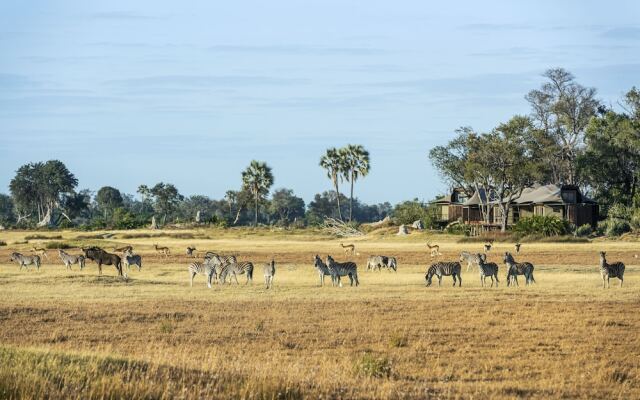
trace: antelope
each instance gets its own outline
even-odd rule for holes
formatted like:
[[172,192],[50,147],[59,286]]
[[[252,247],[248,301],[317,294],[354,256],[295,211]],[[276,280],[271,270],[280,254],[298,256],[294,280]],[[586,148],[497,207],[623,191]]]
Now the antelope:
[[355,245],[353,244],[344,245],[343,243],[340,243],[341,246],[344,250],[345,254],[355,255]]
[[158,252],[160,254],[164,254],[165,258],[167,258],[170,253],[170,251],[168,247],[158,247],[158,245],[154,243],[154,247],[157,253]]
[[34,247],[30,250],[41,257],[47,258],[46,259],[48,260],[47,250],[43,248],[38,248]]
[[427,246],[430,250],[430,254],[432,258],[441,255],[440,251],[439,250],[439,245],[437,244],[431,245],[431,243],[429,240],[426,244]]

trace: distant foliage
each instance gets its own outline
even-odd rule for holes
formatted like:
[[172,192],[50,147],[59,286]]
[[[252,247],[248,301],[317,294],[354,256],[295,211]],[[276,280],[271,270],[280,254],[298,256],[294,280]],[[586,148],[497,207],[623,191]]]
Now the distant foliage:
[[602,234],[604,234],[609,237],[616,237],[620,236],[625,233],[631,231],[631,226],[629,222],[625,220],[614,218],[609,218],[609,219],[602,221],[598,224],[598,231]]
[[410,225],[417,220],[421,220],[425,227],[431,227],[433,224],[433,213],[429,208],[427,204],[416,199],[408,201],[405,201],[396,205],[393,210],[392,215],[398,224]]
[[561,218],[554,216],[534,216],[520,219],[515,226],[514,231],[524,235],[539,234],[545,236],[555,236],[564,235],[570,232],[570,226],[569,222]]
[[590,224],[586,224],[582,225],[576,229],[575,234],[578,237],[584,237],[588,236],[592,234],[593,230]]

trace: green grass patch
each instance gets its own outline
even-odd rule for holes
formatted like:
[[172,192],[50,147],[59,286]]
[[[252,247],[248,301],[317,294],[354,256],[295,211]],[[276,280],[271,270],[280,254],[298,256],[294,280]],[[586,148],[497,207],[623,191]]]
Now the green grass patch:
[[39,234],[31,234],[33,235],[29,235],[25,236],[25,240],[51,240],[62,239],[62,235],[51,235],[51,236]]

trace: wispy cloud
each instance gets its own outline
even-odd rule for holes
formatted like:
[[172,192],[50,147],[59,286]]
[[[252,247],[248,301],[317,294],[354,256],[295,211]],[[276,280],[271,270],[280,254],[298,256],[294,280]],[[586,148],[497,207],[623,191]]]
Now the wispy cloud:
[[209,51],[219,53],[240,53],[294,55],[369,55],[382,54],[388,51],[379,48],[365,47],[328,47],[312,45],[304,45],[292,44],[290,45],[215,45],[208,48]]
[[519,30],[530,30],[535,28],[532,25],[524,24],[493,23],[475,23],[471,24],[467,24],[460,26],[460,29],[465,30],[473,31],[490,32],[499,32]]
[[157,17],[146,15],[136,13],[128,11],[111,11],[109,12],[100,12],[91,14],[89,18],[100,20],[150,20],[157,19]]
[[222,76],[200,75],[162,75],[136,78],[113,80],[105,81],[106,84],[115,86],[121,88],[149,89],[168,88],[172,89],[181,88],[223,88],[243,86],[270,86],[297,85],[306,83],[307,81],[303,79],[271,77],[267,76],[253,76],[231,75]]
[[640,27],[634,26],[627,27],[621,27],[617,28],[609,29],[605,31],[601,34],[602,37],[612,39],[635,40],[640,39]]
[[20,89],[40,87],[41,83],[25,75],[16,74],[8,73],[0,73],[0,91],[7,91]]

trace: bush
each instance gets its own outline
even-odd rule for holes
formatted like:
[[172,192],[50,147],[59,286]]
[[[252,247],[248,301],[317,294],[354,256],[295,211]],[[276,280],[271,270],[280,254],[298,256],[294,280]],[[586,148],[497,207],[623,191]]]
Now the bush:
[[533,216],[520,219],[516,224],[513,230],[524,235],[540,234],[544,236],[553,236],[564,235],[570,232],[570,226],[569,222],[561,218],[554,216]]
[[50,243],[46,243],[45,248],[48,249],[67,249],[74,248],[74,246],[64,242],[48,242]]
[[471,232],[471,227],[468,225],[462,223],[456,222],[450,224],[445,228],[445,232],[449,234],[456,235],[462,235],[469,236]]
[[624,205],[619,203],[615,203],[608,208],[607,215],[607,219],[618,219],[627,221],[631,219],[631,209]]
[[8,244],[4,241],[0,240],[0,246],[5,246]]
[[620,236],[624,233],[631,231],[631,226],[628,221],[620,219],[615,218],[611,218],[604,221],[601,221],[598,225],[599,231],[609,237],[615,237]]
[[590,224],[585,224],[578,227],[575,231],[575,236],[581,237],[585,237],[590,235],[591,233],[592,235],[593,230]]
[[426,228],[432,227],[433,223],[433,214],[426,204],[415,199],[411,201],[407,201],[397,204],[392,212],[393,217],[398,224],[410,225],[417,220],[421,220]]
[[62,239],[62,236],[60,235],[48,236],[40,234],[31,234],[33,235],[29,235],[25,236],[25,240],[47,240]]
[[357,375],[361,376],[377,378],[389,378],[392,373],[391,363],[389,359],[385,357],[376,357],[370,353],[366,353],[354,363],[354,369]]

